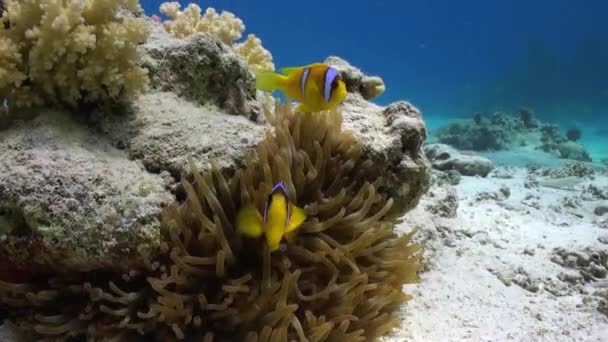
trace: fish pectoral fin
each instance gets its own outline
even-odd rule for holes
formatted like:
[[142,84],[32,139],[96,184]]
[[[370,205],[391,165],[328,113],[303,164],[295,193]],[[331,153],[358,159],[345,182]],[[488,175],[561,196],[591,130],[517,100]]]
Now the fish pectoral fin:
[[252,205],[247,205],[239,210],[237,215],[236,220],[237,231],[248,237],[256,238],[260,237],[263,233],[263,221],[262,217],[256,208]]
[[291,209],[291,216],[289,220],[289,223],[285,230],[286,234],[294,231],[301,226],[301,225],[306,219],[306,214],[304,210],[304,209],[294,206]]
[[289,243],[293,243],[296,237],[296,231],[293,231],[285,233],[285,238]]

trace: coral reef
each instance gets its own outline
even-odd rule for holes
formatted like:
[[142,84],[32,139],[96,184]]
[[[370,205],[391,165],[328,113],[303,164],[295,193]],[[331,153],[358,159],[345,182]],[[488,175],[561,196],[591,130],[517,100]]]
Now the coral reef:
[[6,9],[0,21],[0,101],[7,100],[9,108],[20,108],[34,106],[64,106],[75,107],[84,102],[99,102],[137,95],[148,87],[147,71],[140,66],[140,55],[136,46],[145,41],[148,33],[144,20],[127,15],[119,15],[120,8],[135,12],[140,8],[137,0],[88,0],[84,1],[20,0],[8,0],[5,4]]
[[513,117],[498,112],[488,119],[482,116],[476,117],[473,122],[456,122],[443,127],[439,128],[436,134],[440,143],[450,145],[458,149],[482,151],[491,150],[501,150],[508,149],[512,139],[511,131],[521,128],[521,123]]
[[477,125],[482,125],[483,121],[483,115],[480,113],[476,113],[473,117],[473,122]]
[[[14,270],[0,273],[28,272],[39,273],[52,272],[57,268],[67,271],[90,269],[100,265],[131,267],[125,260],[141,263],[133,254],[158,250],[158,216],[171,192],[181,199],[186,195],[178,183],[188,172],[188,158],[192,157],[201,171],[206,172],[210,162],[215,160],[223,175],[229,177],[246,163],[246,156],[263,141],[265,126],[236,115],[228,115],[219,109],[190,102],[172,93],[153,91],[136,98],[126,112],[109,113],[104,111],[92,114],[92,121],[80,123],[66,113],[42,113],[41,117],[14,124],[0,133],[0,207],[13,208],[19,215],[1,216],[0,221],[8,220],[7,226],[15,227],[20,225],[19,217],[30,219],[40,239],[10,247],[9,241],[0,239],[0,248],[9,251],[9,266]],[[377,106],[353,95],[343,107],[344,126],[351,131],[361,144],[364,152],[383,173],[377,189],[392,197],[394,203],[390,214],[400,215],[414,207],[430,183],[430,164],[421,149],[426,130],[420,112],[408,103],[399,102],[386,107]],[[39,223],[35,217],[43,217]]]
[[590,155],[582,145],[569,139],[560,132],[557,125],[540,122],[534,118],[533,113],[530,109],[522,109],[518,117],[499,112],[487,117],[479,113],[474,115],[471,119],[452,123],[438,129],[434,135],[437,142],[450,145],[458,149],[464,150],[487,151],[512,150],[528,146],[545,152],[554,154],[561,158],[583,161],[591,161]]
[[591,162],[592,160],[588,151],[581,145],[573,141],[567,141],[557,146],[557,150],[558,150],[561,157],[563,158],[575,160]]
[[529,129],[532,128],[536,128],[538,127],[538,123],[535,119],[533,110],[528,108],[522,108],[519,113],[520,115],[520,119],[525,127]]
[[566,136],[568,140],[576,142],[577,141],[582,137],[582,132],[580,128],[574,127],[572,127],[568,129],[566,133]]
[[[412,234],[398,235],[393,232],[394,222],[385,218],[394,201],[376,187],[381,177],[371,160],[364,157],[363,148],[352,133],[342,130],[342,116],[337,112],[320,115],[309,115],[291,112],[290,107],[279,106],[269,121],[275,127],[243,167],[227,180],[216,166],[201,175],[192,164],[192,175],[182,181],[185,197],[183,202],[176,202],[164,211],[161,230],[162,234],[159,257],[148,261],[148,267],[123,274],[99,271],[42,278],[19,284],[0,282],[0,302],[11,309],[4,313],[24,331],[34,336],[55,338],[73,336],[136,340],[138,335],[165,340],[192,338],[206,340],[280,341],[296,339],[312,341],[331,340],[372,341],[399,324],[398,307],[410,297],[403,292],[402,284],[418,281],[420,246],[411,242]],[[242,239],[234,230],[234,219],[237,208],[246,203],[262,204],[270,188],[279,180],[284,181],[291,200],[304,207],[309,218],[293,243],[284,244],[277,253],[271,253],[257,240]]]
[[465,176],[480,176],[485,177],[494,169],[494,165],[489,159],[478,156],[464,154],[445,144],[432,144],[424,146],[424,150],[431,162],[433,168],[443,171],[454,170]]

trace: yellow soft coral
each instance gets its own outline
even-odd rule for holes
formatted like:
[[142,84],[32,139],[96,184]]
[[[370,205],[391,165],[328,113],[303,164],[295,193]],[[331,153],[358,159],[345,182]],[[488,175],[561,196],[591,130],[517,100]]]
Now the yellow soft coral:
[[140,19],[129,17],[118,17],[120,8],[135,12],[140,9],[138,0],[8,0],[6,4],[6,10],[0,22],[0,99],[6,99],[11,107],[25,107],[35,105],[63,105],[76,106],[81,100],[94,101],[133,95],[145,90],[148,85],[147,71],[139,66],[140,57],[136,46],[147,38],[148,32],[144,22]]
[[238,18],[232,13],[225,11],[219,14],[212,8],[208,8],[201,17],[201,8],[197,5],[193,3],[189,4],[182,13],[179,10],[181,5],[177,2],[167,2],[160,5],[160,12],[172,19],[165,22],[165,28],[177,37],[182,38],[197,32],[207,32],[217,37],[226,44],[230,44],[235,41],[241,38],[245,27],[241,19]]

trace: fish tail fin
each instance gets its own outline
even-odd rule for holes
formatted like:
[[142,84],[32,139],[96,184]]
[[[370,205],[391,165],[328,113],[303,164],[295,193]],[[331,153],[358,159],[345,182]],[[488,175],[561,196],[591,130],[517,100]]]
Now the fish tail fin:
[[266,233],[266,240],[270,251],[272,252],[278,249],[279,249],[280,243],[284,235],[284,227],[276,225],[270,225]]
[[246,236],[254,238],[260,237],[263,233],[263,221],[262,217],[257,209],[252,205],[247,205],[239,210],[237,214],[236,221],[237,231],[241,233]]
[[256,73],[256,88],[263,91],[268,91],[270,92],[276,90],[284,90],[287,78],[287,77],[283,75],[270,71],[261,71]]

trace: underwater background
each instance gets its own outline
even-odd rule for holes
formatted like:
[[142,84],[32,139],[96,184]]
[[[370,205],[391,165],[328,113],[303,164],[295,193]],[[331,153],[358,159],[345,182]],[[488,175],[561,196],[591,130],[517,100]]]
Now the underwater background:
[[[582,130],[581,142],[596,162],[608,158],[608,24],[605,17],[608,12],[608,1],[592,0],[582,3],[568,0],[542,1],[438,1],[320,1],[292,2],[227,0],[223,1],[193,1],[203,8],[214,7],[219,11],[226,10],[238,14],[246,24],[248,32],[254,32],[272,53],[277,68],[324,60],[329,55],[342,56],[369,74],[381,75],[386,85],[385,93],[373,101],[385,105],[400,99],[409,100],[423,111],[427,128],[430,132],[456,119],[470,117],[477,113],[516,112],[522,107],[530,108],[541,121],[557,124],[564,133],[568,128],[576,127]],[[142,1],[147,15],[158,14],[159,1]],[[179,1],[184,8],[191,1]]]
[[608,341],[608,83],[607,1],[460,1],[327,2],[227,1],[166,2],[143,0],[0,0],[0,342],[28,342],[37,340],[315,342]]

